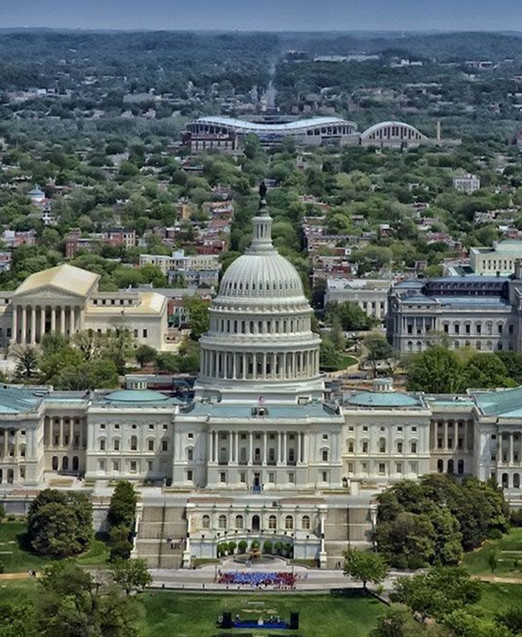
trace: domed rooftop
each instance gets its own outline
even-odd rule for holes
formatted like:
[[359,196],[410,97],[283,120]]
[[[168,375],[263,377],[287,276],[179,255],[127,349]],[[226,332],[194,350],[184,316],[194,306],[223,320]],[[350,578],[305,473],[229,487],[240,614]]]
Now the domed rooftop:
[[271,238],[271,226],[272,220],[268,213],[264,199],[262,199],[257,215],[253,219],[253,241],[246,253],[234,261],[229,267],[223,277],[219,290],[218,298],[223,297],[267,297],[271,298],[284,297],[291,297],[305,300],[301,279],[295,267],[274,248]]
[[126,390],[119,390],[109,393],[104,399],[110,402],[127,403],[148,403],[166,401],[170,398],[161,392],[146,389],[140,390]]
[[375,408],[389,408],[394,407],[399,408],[418,407],[422,406],[421,400],[413,396],[395,391],[381,392],[364,391],[350,396],[346,401],[347,404],[357,406]]
[[301,279],[295,267],[285,258],[275,253],[270,255],[246,254],[235,260],[228,268],[222,280],[219,290],[219,295],[245,297],[268,296],[272,297],[285,296],[300,297],[304,295]]

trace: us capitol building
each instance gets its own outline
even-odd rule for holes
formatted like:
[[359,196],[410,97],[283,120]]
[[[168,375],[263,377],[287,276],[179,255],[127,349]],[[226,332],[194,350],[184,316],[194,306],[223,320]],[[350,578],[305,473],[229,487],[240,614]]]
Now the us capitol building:
[[154,567],[190,566],[194,559],[215,557],[220,542],[258,539],[287,546],[295,558],[316,560],[322,567],[338,565],[347,546],[366,544],[375,518],[374,494],[396,481],[433,472],[494,478],[502,485],[513,507],[522,506],[522,388],[493,391],[471,391],[461,396],[435,396],[395,392],[389,379],[376,379],[372,391],[353,391],[337,402],[324,401],[324,381],[319,371],[319,336],[311,330],[312,313],[296,269],[272,246],[270,217],[263,200],[253,222],[252,246],[227,269],[210,310],[210,330],[200,339],[201,359],[194,400],[188,405],[136,384],[117,391],[63,392],[46,387],[0,386],[0,499],[13,511],[38,488],[70,482],[93,492],[97,525],[102,526],[107,501],[98,494],[118,478],[163,485],[142,488],[135,551]]

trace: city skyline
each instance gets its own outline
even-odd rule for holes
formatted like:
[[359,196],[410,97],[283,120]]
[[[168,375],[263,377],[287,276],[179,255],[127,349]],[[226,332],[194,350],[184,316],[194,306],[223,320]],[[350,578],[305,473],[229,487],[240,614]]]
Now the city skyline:
[[107,3],[103,0],[93,0],[87,5],[79,0],[47,0],[44,4],[37,0],[22,0],[0,8],[0,24],[4,28],[24,28],[123,29],[278,31],[394,31],[429,30],[452,31],[472,30],[497,31],[522,31],[522,5],[514,0],[500,0],[493,6],[483,0],[461,0],[457,6],[450,0],[440,0],[436,5],[426,0],[356,0],[348,4],[338,0],[324,0],[320,3],[315,0],[265,0],[262,12],[253,0],[222,0],[218,3],[207,0],[194,0],[189,5],[178,0],[151,0],[146,6],[136,0],[117,0]]

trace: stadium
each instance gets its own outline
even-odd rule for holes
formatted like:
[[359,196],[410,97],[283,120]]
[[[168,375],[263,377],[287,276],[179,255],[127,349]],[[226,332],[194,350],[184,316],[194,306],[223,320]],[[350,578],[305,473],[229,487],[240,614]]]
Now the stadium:
[[204,141],[207,148],[216,148],[216,142],[234,139],[240,140],[250,134],[255,134],[265,146],[277,145],[286,137],[292,137],[297,144],[310,146],[327,144],[338,145],[344,145],[348,143],[357,143],[356,124],[350,121],[336,117],[316,117],[282,123],[253,122],[221,116],[205,116],[191,122],[186,127],[187,132],[184,141],[192,146],[197,143],[195,150],[202,150]]

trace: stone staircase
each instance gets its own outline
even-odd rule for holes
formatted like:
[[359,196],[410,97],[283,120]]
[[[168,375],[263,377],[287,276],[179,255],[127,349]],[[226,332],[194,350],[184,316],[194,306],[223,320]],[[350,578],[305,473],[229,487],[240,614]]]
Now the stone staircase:
[[138,557],[145,559],[150,568],[180,568],[182,564],[182,557],[186,534],[186,523],[183,507],[175,507],[144,505],[141,513],[136,542],[136,553]]

